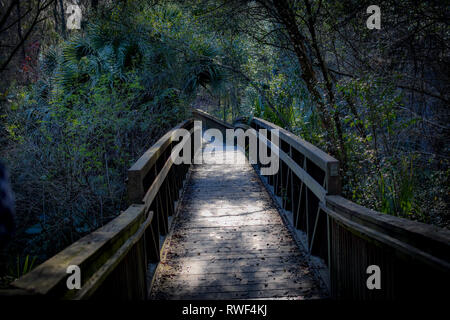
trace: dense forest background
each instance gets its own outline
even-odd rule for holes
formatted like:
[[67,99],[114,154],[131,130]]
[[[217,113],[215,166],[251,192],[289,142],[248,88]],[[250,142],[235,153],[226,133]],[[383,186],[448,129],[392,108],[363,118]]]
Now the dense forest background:
[[[230,122],[239,117],[262,117],[289,130],[340,159],[344,196],[360,204],[385,213],[449,228],[449,75],[449,8],[445,1],[380,0],[376,3],[381,9],[381,29],[368,30],[366,9],[374,1],[283,0],[229,1],[211,0],[183,1],[122,1],[2,0],[0,6],[0,157],[9,169],[16,200],[17,230],[13,240],[1,253],[3,283],[14,279],[82,236],[106,223],[126,208],[125,185],[126,172],[132,163],[167,130],[189,116],[191,106],[199,107]],[[81,29],[67,29],[71,4],[78,4],[82,12]]]

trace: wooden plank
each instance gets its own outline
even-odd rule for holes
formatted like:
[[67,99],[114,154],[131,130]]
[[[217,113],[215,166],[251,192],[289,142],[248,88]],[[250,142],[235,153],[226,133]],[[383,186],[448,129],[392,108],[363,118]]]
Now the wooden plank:
[[[151,295],[153,299],[168,298],[176,298],[185,299],[189,297],[214,299],[222,297],[234,298],[239,297],[255,298],[268,297],[323,297],[324,295],[306,262],[306,255],[299,249],[286,228],[277,210],[255,172],[248,163],[244,166],[216,165],[212,171],[209,165],[194,165],[184,196],[181,200],[180,210],[164,246],[160,263],[155,274]],[[268,280],[272,273],[272,281]]]
[[[241,189],[239,192],[230,190],[222,189],[223,192],[219,194],[214,193],[215,197],[214,200],[229,199],[229,201],[245,201],[245,199],[250,199],[247,201],[251,201],[253,199],[258,199],[263,198],[270,199],[269,195],[262,195],[258,196],[259,193],[257,189],[253,190],[249,190],[244,194]],[[193,193],[186,195],[192,199],[199,200],[206,200],[211,199],[211,195],[212,193],[207,190],[201,193],[198,193],[198,190],[188,190]],[[220,189],[215,190],[220,192]]]
[[228,292],[219,292],[197,293],[193,292],[185,293],[187,292],[180,293],[176,292],[159,292],[151,298],[158,299],[190,300],[223,300],[240,299],[238,300],[247,299],[292,299],[296,300],[315,299],[319,299],[324,297],[320,293],[316,293],[309,291],[304,291],[298,288],[288,288],[284,289],[260,290],[251,291],[247,290]]
[[212,226],[208,228],[198,228],[195,227],[189,228],[193,230],[185,230],[180,223],[177,229],[173,229],[173,234],[177,237],[182,237],[191,236],[189,237],[220,236],[228,235],[231,237],[241,237],[244,233],[250,236],[259,233],[269,234],[272,232],[277,233],[284,234],[289,231],[282,229],[276,229],[269,227],[271,226],[263,225],[244,226],[236,227],[232,227]]
[[[207,200],[202,200],[196,197],[194,198],[196,199],[195,203],[191,203],[184,206],[185,210],[192,210],[202,208],[207,204],[208,204],[217,208],[230,209],[241,209],[241,211],[243,211],[241,202],[237,201],[230,202],[229,200],[220,199],[220,200],[213,199]],[[250,203],[254,205],[263,205],[268,202],[266,201],[268,200],[261,200],[261,199],[256,197],[256,198],[251,199],[253,200],[248,203]],[[192,196],[191,199],[193,198]]]
[[181,257],[180,254],[171,254],[167,253],[166,259],[176,259],[180,262],[185,261],[191,264],[193,260],[197,266],[200,265],[205,266],[206,264],[210,267],[222,267],[232,265],[253,265],[258,266],[263,263],[270,265],[276,265],[290,263],[294,263],[302,257],[296,252],[291,252],[287,254],[279,251],[278,254],[274,254],[268,255],[260,254],[256,253],[250,254],[243,253],[241,254],[222,254],[214,253],[201,255],[201,254],[194,255],[189,253]]
[[[294,255],[298,254],[298,248],[293,246],[276,244],[271,246],[266,245],[266,243],[261,242],[260,245],[254,245],[247,247],[242,246],[240,247],[235,246],[235,242],[223,243],[217,242],[213,243],[203,242],[196,242],[195,245],[178,246],[177,249],[170,250],[166,253],[176,256],[182,255],[184,256],[201,257],[222,258],[227,257],[234,258],[238,257],[251,256],[256,258],[284,256],[293,254]],[[188,253],[184,252],[188,250]]]
[[[202,190],[202,195],[211,194],[215,194],[219,191],[223,191],[224,193],[231,194],[236,194],[243,191],[252,192],[258,192],[259,188],[253,184],[244,184],[226,185],[223,183],[219,183],[215,186],[211,186],[207,189]],[[198,192],[200,189],[196,186],[188,186],[189,191],[194,192]],[[233,189],[227,189],[229,188],[235,188]],[[194,196],[196,196],[195,193]]]
[[169,280],[176,276],[178,281],[182,281],[191,282],[196,281],[201,286],[208,286],[214,283],[239,284],[242,283],[264,283],[272,281],[283,281],[287,279],[294,280],[292,281],[298,280],[298,277],[309,273],[308,268],[300,267],[294,270],[288,270],[283,268],[258,271],[253,272],[249,275],[244,271],[220,273],[200,273],[198,274],[186,272],[175,272],[172,270],[166,270],[163,275],[161,272],[161,280]]
[[[248,277],[251,277],[251,273],[260,272],[270,272],[274,270],[286,270],[286,272],[298,273],[299,271],[298,267],[292,263],[288,263],[281,261],[268,263],[263,261],[249,260],[244,260],[231,263],[211,265],[206,261],[199,261],[195,263],[183,259],[184,265],[169,265],[163,261],[162,267],[158,266],[161,270],[167,269],[179,273],[202,274],[211,274],[215,273],[220,274],[226,274],[239,272],[248,273]],[[155,287],[151,290],[158,291],[157,287]],[[157,273],[156,277],[160,277]]]
[[[222,244],[225,246],[229,244],[236,244],[236,240],[241,240],[244,242],[248,241],[252,241],[254,247],[258,247],[260,243],[267,244],[268,242],[264,239],[270,239],[275,236],[282,237],[287,237],[291,235],[287,231],[285,232],[278,230],[268,229],[268,232],[261,232],[255,233],[250,231],[242,232],[223,232],[219,233],[215,232],[201,233],[194,233],[190,231],[183,229],[179,229],[173,233],[173,236],[178,238],[182,241],[189,241],[189,243],[198,243],[200,244],[208,242]],[[280,245],[277,243],[269,243],[270,247]]]
[[[254,252],[264,250],[279,250],[297,249],[297,247],[290,242],[290,233],[286,234],[275,234],[268,236],[261,235],[260,237],[253,236],[247,237],[246,235],[239,237],[230,237],[226,239],[222,238],[199,238],[195,236],[183,237],[175,237],[184,242],[177,246],[183,250],[189,250],[193,252],[201,252],[212,251],[217,252],[252,251]],[[252,243],[240,243],[245,241]],[[236,241],[241,239],[243,241]]]
[[[245,282],[237,284],[231,284],[227,282],[227,278],[218,280],[218,284],[205,285],[205,283],[199,285],[195,282],[183,281],[178,282],[176,286],[166,286],[165,291],[176,293],[178,296],[193,294],[197,295],[200,294],[209,294],[225,292],[246,292],[255,291],[278,290],[287,290],[291,289],[299,294],[303,293],[303,290],[308,291],[314,288],[315,284],[311,281],[303,281],[299,283],[291,280],[290,278],[286,278],[281,281],[267,282]],[[163,285],[167,285],[172,281],[168,280],[160,282]]]

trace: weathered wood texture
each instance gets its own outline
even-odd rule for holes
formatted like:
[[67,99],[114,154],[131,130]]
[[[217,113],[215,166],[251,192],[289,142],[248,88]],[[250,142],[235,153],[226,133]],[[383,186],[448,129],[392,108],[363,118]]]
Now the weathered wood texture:
[[[142,234],[141,226],[144,225],[144,205],[132,205],[115,219],[103,227],[86,236],[65,249],[13,283],[13,287],[23,290],[31,295],[43,295],[56,298],[81,299],[91,297],[98,288],[113,285],[123,290],[108,291],[108,297],[121,297],[127,299],[143,299],[145,295],[145,273],[146,263],[144,251],[141,246]],[[82,290],[68,290],[66,286],[66,280],[69,275],[66,272],[68,266],[75,265],[80,267],[82,280]],[[132,275],[135,282],[129,283],[123,276],[127,274]],[[22,292],[16,293],[23,296]]]
[[252,167],[246,161],[242,152],[228,148],[223,152],[217,152],[212,156],[218,164],[202,164],[193,167],[180,207],[180,210],[162,252],[161,261],[156,272],[151,293],[151,299],[232,299],[277,298],[306,299],[324,297],[306,262],[304,253],[299,249],[284,225],[279,214]]
[[[328,218],[330,241],[330,261],[331,293],[335,298],[366,300],[392,299],[413,300],[438,300],[445,299],[440,289],[450,287],[450,253],[449,249],[450,231],[438,227],[383,214],[360,206],[339,196],[326,196],[326,207],[321,205]],[[376,265],[380,267],[381,273],[381,290],[367,290],[366,282],[367,276],[366,268],[371,265]]]
[[130,203],[142,203],[142,201],[153,178],[152,174],[157,170],[150,170],[152,169],[158,169],[168,158],[173,148],[178,142],[174,140],[174,131],[181,128],[184,129],[189,129],[193,126],[192,119],[188,119],[175,127],[168,132],[162,137],[138,159],[128,171],[128,178],[127,187],[128,199]]
[[[0,292],[4,296],[22,296],[27,295],[69,299],[102,299],[145,300],[148,296],[148,279],[152,276],[149,264],[159,262],[160,246],[159,241],[168,231],[169,217],[175,212],[177,200],[190,164],[173,165],[179,155],[174,148],[184,145],[190,141],[194,132],[192,118],[171,130],[149,149],[129,170],[129,189],[130,201],[135,203],[106,225],[84,237],[46,261],[24,276],[13,282],[11,290]],[[66,271],[69,265],[77,265],[81,271],[81,290],[71,290],[67,288],[66,281],[69,275]],[[176,139],[175,130],[180,128],[186,129],[188,135],[180,141]]]
[[[275,152],[279,154],[280,167],[277,173],[263,178],[267,189],[278,203],[282,213],[290,223],[296,239],[301,242],[312,257],[310,262],[315,270],[320,270],[321,277],[327,285],[332,297],[339,299],[359,299],[363,300],[380,299],[443,299],[438,288],[450,286],[450,231],[448,230],[397,217],[383,214],[358,205],[340,196],[339,162],[331,156],[300,138],[271,123],[258,118],[239,122],[234,126],[245,130],[250,127],[258,131],[264,129],[268,130],[267,139],[258,133],[259,148],[267,148],[268,154]],[[366,283],[368,276],[366,270],[369,265],[376,265],[381,268],[381,290],[369,290]],[[206,119],[210,127],[214,126],[214,117],[195,110],[194,115],[201,119]],[[279,137],[279,144],[274,144],[271,138],[276,132]],[[217,121],[217,127],[224,128],[222,121]],[[258,171],[262,166],[258,159],[258,163],[255,167]]]

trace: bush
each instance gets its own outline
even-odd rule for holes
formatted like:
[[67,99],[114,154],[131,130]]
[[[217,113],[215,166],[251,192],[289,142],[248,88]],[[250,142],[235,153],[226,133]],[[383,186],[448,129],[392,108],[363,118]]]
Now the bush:
[[[127,170],[138,157],[169,129],[188,116],[188,106],[195,96],[195,91],[199,85],[205,86],[223,79],[209,59],[203,59],[208,54],[213,58],[216,53],[206,39],[193,34],[194,28],[181,28],[189,20],[175,7],[149,7],[124,3],[115,6],[110,16],[97,19],[85,31],[46,51],[40,61],[40,78],[33,84],[16,91],[9,97],[14,101],[7,106],[2,121],[7,134],[6,161],[10,169],[16,198],[19,229],[15,241],[9,246],[10,256],[25,255],[38,256],[38,261],[42,261],[81,237],[106,223],[126,208],[125,181]],[[181,40],[190,42],[189,50],[180,52]]]

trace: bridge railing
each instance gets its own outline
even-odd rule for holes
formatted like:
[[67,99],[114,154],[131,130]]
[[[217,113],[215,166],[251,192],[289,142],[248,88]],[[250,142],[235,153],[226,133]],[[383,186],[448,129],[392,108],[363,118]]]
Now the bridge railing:
[[[264,143],[269,152],[277,152],[279,156],[279,169],[277,173],[267,177],[268,184],[272,186],[273,193],[281,199],[281,206],[286,210],[292,212],[292,223],[295,228],[304,232],[302,240],[309,253],[322,259],[327,266],[329,256],[328,248],[327,219],[321,212],[319,204],[324,202],[327,194],[340,194],[339,162],[335,159],[310,143],[277,126],[259,118],[253,118],[251,125],[257,132],[261,129],[272,130],[277,129],[279,136],[279,146],[270,143],[271,135],[268,130],[267,138],[258,134],[258,139]],[[258,166],[262,166],[258,160]]]
[[[279,129],[280,145],[271,144],[271,135],[257,137],[269,151],[278,151],[280,160],[280,170],[274,175],[267,178],[269,189],[282,207],[293,228],[325,280],[333,297],[362,299],[424,297],[438,296],[437,286],[448,287],[450,264],[450,232],[445,229],[379,213],[358,205],[340,197],[339,165],[338,161],[312,145],[281,128],[261,119],[255,118],[248,124],[255,129]],[[193,120],[187,120],[166,134],[130,168],[128,179],[128,194],[131,206],[106,225],[76,242],[13,283],[11,290],[0,291],[0,295],[30,295],[72,299],[103,298],[146,299],[152,278],[152,268],[159,260],[160,238],[168,232],[170,217],[175,211],[175,206],[190,164],[174,165],[172,154],[174,147],[189,141],[184,139],[180,141],[174,135],[175,129],[184,128],[188,130],[192,139],[194,132]],[[234,127],[200,110],[193,110],[195,118],[202,120],[205,128],[212,127],[224,130]],[[371,265],[377,265],[381,271],[381,290],[369,290],[366,281],[368,277],[367,267]],[[72,264],[81,269],[81,290],[68,290],[66,283],[69,275],[66,270]],[[238,126],[245,128],[247,124],[242,123]]]
[[[184,164],[175,165],[173,160],[179,156],[178,152],[171,157],[174,147],[188,143],[189,139],[176,138],[175,130],[181,128],[187,129],[192,140],[194,131],[193,120],[189,119],[168,132],[151,147],[141,157],[128,171],[128,195],[130,207],[104,226],[82,238],[12,283],[10,290],[0,290],[0,296],[30,296],[70,299],[103,299],[107,298],[133,300],[147,298],[154,269],[160,258],[160,238],[168,232],[170,216],[175,213],[177,201],[190,165]],[[81,290],[68,290],[67,281],[70,275],[67,268],[72,265],[79,267],[81,278]]]
[[[234,125],[238,128],[268,129],[267,138],[257,133],[258,141],[262,142],[269,152],[278,152],[280,164],[278,172],[265,178],[269,190],[278,202],[296,237],[310,256],[313,267],[327,285],[332,297],[347,299],[383,299],[433,297],[441,298],[435,288],[441,285],[445,288],[449,286],[450,256],[450,230],[380,213],[358,205],[340,196],[341,188],[339,174],[339,162],[315,146],[287,131],[271,123],[259,118],[252,118],[251,121],[239,122]],[[193,110],[194,117],[207,123],[206,127],[230,128],[230,125],[200,110]],[[380,268],[381,289],[369,289],[366,282],[369,277],[368,267],[374,265]],[[280,141],[278,146],[272,143],[270,130],[277,129]],[[258,155],[257,168],[262,168]]]

